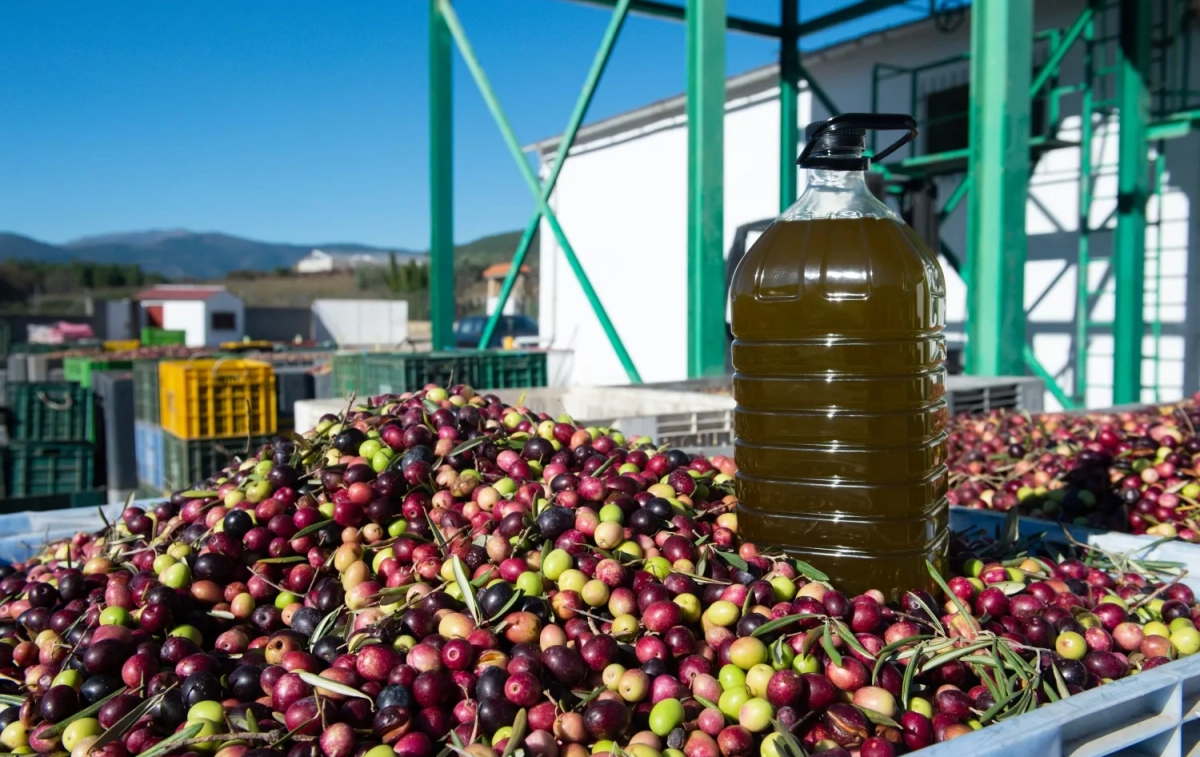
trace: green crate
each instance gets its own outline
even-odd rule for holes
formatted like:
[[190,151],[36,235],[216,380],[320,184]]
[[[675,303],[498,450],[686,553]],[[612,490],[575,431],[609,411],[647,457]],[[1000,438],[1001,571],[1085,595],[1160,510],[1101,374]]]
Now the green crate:
[[425,353],[337,353],[333,359],[333,396],[340,397],[353,393],[361,397],[417,390],[429,383],[440,385],[467,384],[477,389],[491,389],[546,386],[548,382],[547,357],[545,352],[496,350],[486,351],[463,350]]
[[334,354],[332,358],[332,397],[340,398],[352,393],[361,393],[364,386],[363,371],[364,352],[340,352]]
[[74,345],[60,344],[49,344],[22,342],[16,342],[11,345],[10,354],[43,354],[63,351],[72,348]]
[[9,430],[10,438],[16,441],[51,442],[75,442],[90,441],[94,439],[93,405],[91,392],[78,384],[65,382],[34,382],[12,383],[7,385],[8,404],[11,424]]
[[141,331],[141,342],[143,346],[173,346],[186,344],[186,331],[182,330],[169,330],[150,327],[144,327]]
[[12,497],[0,502],[0,514],[8,514],[29,511],[39,512],[60,510],[72,508],[94,508],[101,505],[107,504],[107,492],[102,489],[98,489],[68,494],[60,494],[30,497]]
[[163,430],[164,488],[169,491],[188,489],[194,484],[215,474],[226,466],[234,456],[244,456],[247,450],[254,452],[274,436],[239,437],[192,440],[183,439]]
[[478,353],[479,368],[471,386],[478,390],[530,387],[545,387],[548,382],[547,356],[546,352],[523,351],[502,351],[493,350]]
[[368,354],[363,361],[363,385],[358,395],[396,394],[417,390],[430,383],[445,386],[458,383],[473,384],[479,369],[479,361],[475,352],[458,352],[412,353],[388,353]]
[[93,446],[86,443],[62,443],[16,442],[9,449],[11,465],[11,497],[33,497],[58,494],[71,494],[90,490],[93,485],[95,452]]
[[87,357],[69,357],[64,359],[63,366],[65,380],[76,383],[85,388],[90,388],[92,374],[96,372],[118,370],[130,370],[134,361],[127,359],[108,360],[108,359]]
[[9,321],[0,321],[0,357],[6,357],[11,353],[12,339],[11,326]]
[[160,425],[160,415],[161,401],[159,389],[159,360],[139,360],[133,362],[132,367],[134,378],[134,410],[135,420]]

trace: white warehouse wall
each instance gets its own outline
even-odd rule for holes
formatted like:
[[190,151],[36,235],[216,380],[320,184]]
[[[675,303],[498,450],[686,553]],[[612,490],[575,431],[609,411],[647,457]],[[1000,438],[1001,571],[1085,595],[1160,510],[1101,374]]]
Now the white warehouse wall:
[[163,314],[163,328],[169,330],[181,330],[185,332],[185,344],[189,347],[207,347],[207,321],[205,303],[199,300],[194,301],[166,301],[162,302]]
[[[206,309],[205,321],[206,337],[206,347],[217,347],[223,342],[238,341],[242,339],[246,331],[244,303],[236,296],[226,291],[222,291],[211,296],[204,301]],[[235,316],[235,328],[230,330],[220,330],[212,328],[212,316],[213,312],[233,312]]]
[[[687,337],[687,131],[681,105],[659,104],[657,120],[626,118],[630,127],[585,127],[558,180],[552,204],[571,243],[645,381],[686,379]],[[1197,388],[1200,347],[1200,317],[1187,318],[1187,289],[1200,298],[1200,271],[1188,271],[1187,258],[1200,235],[1190,212],[1200,192],[1200,173],[1195,170],[1200,134],[1167,142],[1161,226],[1157,225],[1159,203],[1149,205],[1146,275],[1151,280],[1161,273],[1160,301],[1147,294],[1146,321],[1161,320],[1161,337],[1146,336],[1146,355],[1160,355],[1157,371],[1149,358],[1143,368],[1144,400],[1171,399]],[[1027,335],[1040,361],[1066,386],[1072,385],[1079,158],[1078,147],[1047,152],[1032,169],[1027,217],[1029,260],[1026,270]],[[754,88],[731,79],[725,126],[725,250],[740,225],[776,216],[778,209],[778,99],[773,74],[759,75]],[[889,31],[805,57],[805,65],[844,112],[871,110],[872,68],[877,62],[913,67],[969,51],[970,20],[948,35],[927,23]],[[628,380],[580,289],[549,227],[539,234],[542,277],[539,309],[543,342],[550,347],[576,350],[571,384],[622,384]],[[1115,202],[1116,116],[1098,128],[1093,141],[1094,189],[1092,224],[1099,227],[1109,218],[1109,230],[1092,230],[1090,279],[1101,290],[1093,306],[1092,321],[1111,320],[1113,281],[1107,275]],[[1101,327],[1091,336],[1087,400],[1090,407],[1111,404],[1112,339]],[[1081,0],[1037,3],[1035,29],[1068,26],[1083,6]],[[947,267],[948,335],[961,335],[966,311],[966,285]],[[961,257],[965,252],[966,201],[942,225],[941,236]],[[911,98],[906,79],[881,89],[878,111],[907,111]],[[1058,138],[1079,139],[1078,99],[1065,99]],[[828,116],[805,90],[799,102],[799,124]],[[1081,64],[1078,47],[1064,60],[1062,81],[1076,81]],[[946,69],[949,85],[967,81],[968,66]],[[941,197],[949,196],[960,176],[938,180]],[[545,172],[554,147],[538,146]],[[1046,408],[1058,406],[1047,392]],[[1154,257],[1161,243],[1161,263]]]

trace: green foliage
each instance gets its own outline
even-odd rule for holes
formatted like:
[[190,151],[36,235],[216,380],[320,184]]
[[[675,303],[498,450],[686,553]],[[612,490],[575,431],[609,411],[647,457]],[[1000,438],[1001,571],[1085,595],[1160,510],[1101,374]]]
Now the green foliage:
[[76,294],[90,290],[129,287],[140,287],[166,281],[164,276],[143,271],[137,264],[107,263],[73,261],[65,263],[25,260],[0,261],[0,302],[23,302],[32,295]]

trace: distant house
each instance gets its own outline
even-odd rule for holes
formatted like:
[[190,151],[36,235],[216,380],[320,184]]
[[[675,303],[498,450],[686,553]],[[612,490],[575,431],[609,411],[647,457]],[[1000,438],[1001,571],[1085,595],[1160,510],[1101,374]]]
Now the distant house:
[[[511,263],[498,263],[490,266],[482,272],[482,277],[486,282],[487,287],[486,298],[486,312],[489,316],[495,311],[504,280],[511,269]],[[526,287],[526,279],[531,270],[530,266],[522,265],[515,280],[514,285],[506,302],[503,311],[503,315],[516,315],[525,313]]]
[[[390,257],[388,253],[354,251],[344,251],[313,249],[310,253],[296,263],[294,267],[295,272],[303,274],[310,273],[327,273],[337,271],[352,270],[362,266],[383,266],[388,265]],[[404,262],[411,256],[405,255],[398,255],[399,262]]]
[[220,343],[241,340],[245,332],[245,310],[243,302],[221,286],[189,285],[161,285],[139,292],[134,298],[138,304],[139,327],[150,327],[185,331],[187,347],[217,347]]

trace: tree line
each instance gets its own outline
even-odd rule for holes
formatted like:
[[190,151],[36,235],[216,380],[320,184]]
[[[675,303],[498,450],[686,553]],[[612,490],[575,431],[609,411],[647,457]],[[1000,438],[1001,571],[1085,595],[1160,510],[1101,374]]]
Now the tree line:
[[25,259],[0,261],[0,301],[23,301],[35,295],[75,294],[90,290],[145,286],[168,281],[163,275],[144,271],[138,264],[108,263],[83,261],[49,262]]

